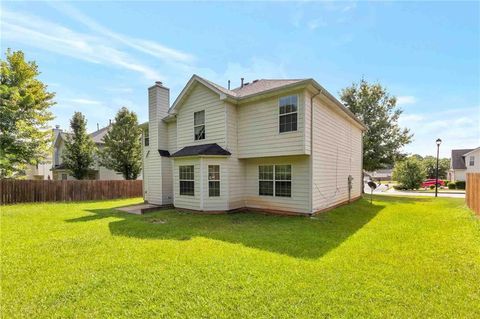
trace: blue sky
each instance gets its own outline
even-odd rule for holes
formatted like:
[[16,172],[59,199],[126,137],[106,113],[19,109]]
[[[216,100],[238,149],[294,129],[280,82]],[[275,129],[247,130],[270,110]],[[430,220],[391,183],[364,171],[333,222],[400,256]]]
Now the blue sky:
[[89,129],[106,125],[121,106],[126,106],[137,113],[141,121],[147,121],[147,87],[160,80],[171,89],[171,103],[192,74],[196,73],[226,87],[228,78],[235,87],[243,76],[248,81],[261,78],[314,78],[338,98],[339,90],[364,77],[367,81],[380,81],[399,101],[399,105],[405,110],[400,122],[415,133],[414,141],[404,151],[425,155],[435,153],[435,138],[443,138],[442,155],[448,156],[452,148],[480,147],[480,6],[478,2],[256,2],[244,3],[214,2],[191,3],[155,2],[86,2],[58,3],[1,1],[1,47],[24,51],[28,59],[36,60],[42,73],[41,77],[56,94],[57,105],[53,108],[56,118],[52,123],[66,128],[73,111],[81,111],[87,116]]

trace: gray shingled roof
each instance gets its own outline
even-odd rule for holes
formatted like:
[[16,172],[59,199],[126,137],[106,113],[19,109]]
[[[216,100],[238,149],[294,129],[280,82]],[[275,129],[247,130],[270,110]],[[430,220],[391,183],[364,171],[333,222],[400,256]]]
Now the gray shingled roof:
[[452,168],[455,169],[466,169],[465,158],[462,156],[465,154],[473,150],[474,149],[458,149],[456,150],[452,150],[451,157]]
[[95,143],[99,144],[103,144],[104,143],[103,139],[109,130],[110,128],[110,126],[106,126],[108,127],[101,128],[101,129],[91,133],[90,135]]
[[215,143],[211,144],[206,144],[190,146],[185,147],[171,155],[173,157],[194,156],[203,155],[216,155],[227,156],[232,154]]
[[[111,126],[107,126],[107,127],[102,128],[89,134],[92,138],[93,141],[97,144],[104,144],[103,138],[107,133],[110,127]],[[63,132],[60,132],[61,137],[65,140],[66,138],[72,134],[72,133],[61,131]]]
[[246,97],[252,95],[266,91],[275,89],[292,84],[300,82],[307,80],[308,79],[265,79],[255,80],[249,83],[245,83],[243,87],[238,87],[234,89],[230,90],[197,75],[197,77],[201,79],[225,94],[233,97],[240,98]]
[[259,80],[255,80],[250,83],[248,83],[242,87],[239,87],[232,90],[235,94],[235,96],[240,98],[266,91],[275,89],[292,84],[300,82],[307,79],[261,79]]

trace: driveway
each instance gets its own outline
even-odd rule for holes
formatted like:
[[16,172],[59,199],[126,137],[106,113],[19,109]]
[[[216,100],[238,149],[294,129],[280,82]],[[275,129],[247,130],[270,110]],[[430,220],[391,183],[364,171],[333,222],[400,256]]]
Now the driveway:
[[[385,185],[380,185],[377,189],[373,191],[373,194],[378,195],[404,196],[422,196],[433,197],[436,195],[433,193],[413,191],[404,191],[396,190],[392,188],[388,189]],[[461,198],[465,198],[465,193],[454,193],[438,192],[438,197]],[[366,194],[370,194],[371,190],[366,183],[364,190]]]

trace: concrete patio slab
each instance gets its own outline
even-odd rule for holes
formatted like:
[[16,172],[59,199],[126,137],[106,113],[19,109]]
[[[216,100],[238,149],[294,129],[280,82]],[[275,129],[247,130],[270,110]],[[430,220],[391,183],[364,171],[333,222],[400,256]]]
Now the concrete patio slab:
[[118,210],[128,213],[132,214],[141,215],[147,212],[159,210],[164,209],[173,208],[173,206],[171,205],[166,205],[160,206],[162,205],[156,205],[145,203],[141,204],[127,206],[116,208]]

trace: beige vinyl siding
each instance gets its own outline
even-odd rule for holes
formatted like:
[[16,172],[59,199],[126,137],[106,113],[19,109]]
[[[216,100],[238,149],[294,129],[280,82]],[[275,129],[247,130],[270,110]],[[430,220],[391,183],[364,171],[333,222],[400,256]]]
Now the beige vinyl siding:
[[[201,201],[201,194],[200,171],[200,158],[175,158],[173,161],[173,180],[174,182],[173,186],[174,194],[174,205],[176,208],[180,208],[197,210],[201,210],[200,199]],[[194,177],[195,181],[194,188],[194,196],[180,195],[179,178],[179,166],[183,165],[194,165]]]
[[[192,91],[178,111],[177,118],[177,148],[180,149],[186,146],[212,143],[216,143],[222,147],[225,147],[225,110],[224,103],[220,100],[218,95],[201,84],[196,84]],[[206,139],[194,141],[194,112],[205,110],[205,125]]]
[[[278,210],[289,211],[301,213],[309,213],[309,198],[310,194],[309,173],[309,156],[285,156],[283,157],[276,157],[247,159],[243,160],[245,164],[246,179],[245,184],[245,205],[252,208]],[[292,181],[292,197],[259,196],[258,165],[287,165],[291,165]]]
[[146,166],[145,169],[145,173],[148,177],[145,179],[145,183],[147,183],[146,190],[147,190],[146,199],[149,203],[161,205],[163,196],[162,191],[162,180],[161,175],[162,169],[161,165],[162,163],[161,158],[157,150],[150,144],[150,149],[145,159]]
[[[99,180],[124,180],[123,175],[112,170],[107,169],[107,168],[97,165],[98,175]],[[139,179],[141,179],[141,175],[138,175]]]
[[168,151],[172,154],[177,151],[177,122],[175,121],[167,124],[168,138]]
[[[238,129],[238,138],[239,158],[247,158],[306,154],[304,141],[305,123],[304,103],[305,101],[303,91],[297,91],[258,101],[242,104],[237,106]],[[297,131],[289,132],[279,133],[279,98],[285,96],[297,94],[298,97]]]
[[237,209],[245,206],[244,195],[245,171],[245,165],[244,161],[238,159],[238,127],[237,122],[238,114],[238,110],[236,106],[229,103],[225,103],[227,128],[226,145],[226,149],[231,152],[231,155],[226,162],[227,167],[228,187],[229,196],[228,201],[228,209]]
[[[477,150],[473,151],[467,155],[465,157],[465,161],[467,169],[466,168],[466,173],[469,173],[480,172],[480,149],[475,149]],[[474,156],[474,165],[472,166],[470,166],[470,156]],[[465,180],[466,176],[466,174],[464,178]]]
[[172,172],[173,166],[173,161],[171,158],[167,157],[161,157],[162,173],[162,202],[164,205],[167,204],[173,204],[173,170]]
[[317,96],[314,100],[313,163],[312,185],[313,201],[313,211],[318,211],[348,200],[348,176],[352,174],[353,180],[352,184],[351,199],[361,195],[361,186],[362,182],[361,178],[362,148],[362,132],[345,114],[341,113],[335,105],[331,105],[329,101]]
[[144,160],[145,166],[145,174],[148,176],[145,181],[146,185],[145,190],[147,190],[146,199],[149,203],[161,205],[163,204],[164,191],[162,191],[163,181],[162,159],[158,152],[158,149],[167,149],[168,145],[168,137],[167,124],[160,120],[168,114],[169,100],[169,90],[155,86],[148,90],[149,98],[149,137],[150,143],[146,150],[147,155]]

